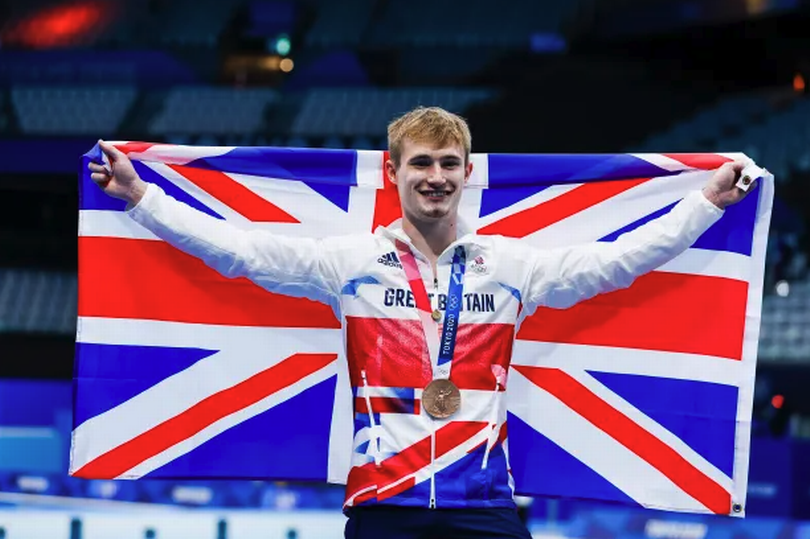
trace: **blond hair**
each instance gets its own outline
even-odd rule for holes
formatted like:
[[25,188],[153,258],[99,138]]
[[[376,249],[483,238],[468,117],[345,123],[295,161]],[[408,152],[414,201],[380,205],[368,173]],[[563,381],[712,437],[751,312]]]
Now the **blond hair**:
[[471,150],[471,135],[468,124],[462,117],[438,107],[423,107],[419,106],[388,124],[388,145],[391,159],[398,168],[402,152],[403,142],[406,138],[418,143],[431,143],[440,146],[446,146],[457,144],[462,147],[465,155],[465,163],[469,161],[469,157]]

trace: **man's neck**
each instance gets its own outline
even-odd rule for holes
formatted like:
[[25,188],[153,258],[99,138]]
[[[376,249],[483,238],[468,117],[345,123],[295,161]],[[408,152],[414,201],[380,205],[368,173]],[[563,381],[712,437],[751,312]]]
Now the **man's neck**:
[[439,221],[427,223],[413,221],[403,216],[403,230],[410,239],[414,247],[428,258],[435,271],[437,261],[442,252],[457,239],[457,223],[456,219],[444,219]]

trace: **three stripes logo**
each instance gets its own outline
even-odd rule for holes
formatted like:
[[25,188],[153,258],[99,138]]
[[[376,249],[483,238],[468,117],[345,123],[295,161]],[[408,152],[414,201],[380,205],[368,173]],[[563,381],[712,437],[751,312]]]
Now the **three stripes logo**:
[[379,258],[377,260],[380,264],[394,268],[402,269],[402,264],[400,264],[399,259],[394,251],[383,255]]
[[391,267],[402,269],[402,266],[395,252],[392,251],[378,258],[378,263]]

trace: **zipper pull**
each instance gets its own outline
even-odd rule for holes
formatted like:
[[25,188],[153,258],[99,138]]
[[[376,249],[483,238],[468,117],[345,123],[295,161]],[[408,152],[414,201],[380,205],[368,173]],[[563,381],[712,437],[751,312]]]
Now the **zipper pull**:
[[431,509],[435,509],[436,507],[436,501],[434,497],[432,497],[430,498],[429,507]]

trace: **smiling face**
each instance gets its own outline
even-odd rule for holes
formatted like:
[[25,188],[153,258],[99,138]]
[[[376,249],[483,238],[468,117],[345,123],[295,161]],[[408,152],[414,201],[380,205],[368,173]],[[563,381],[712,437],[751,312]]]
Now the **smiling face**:
[[465,120],[457,115],[438,107],[417,107],[389,124],[388,131],[390,158],[385,164],[389,179],[397,185],[405,221],[417,226],[443,222],[454,226],[462,190],[472,171],[470,160],[471,142],[470,130]]
[[463,187],[468,179],[472,170],[472,164],[468,162],[465,152],[459,144],[446,145],[417,142],[405,138],[401,145],[400,162],[398,166],[392,159],[386,163],[389,178],[397,185],[404,217],[414,224],[436,222],[447,218],[455,220]]

